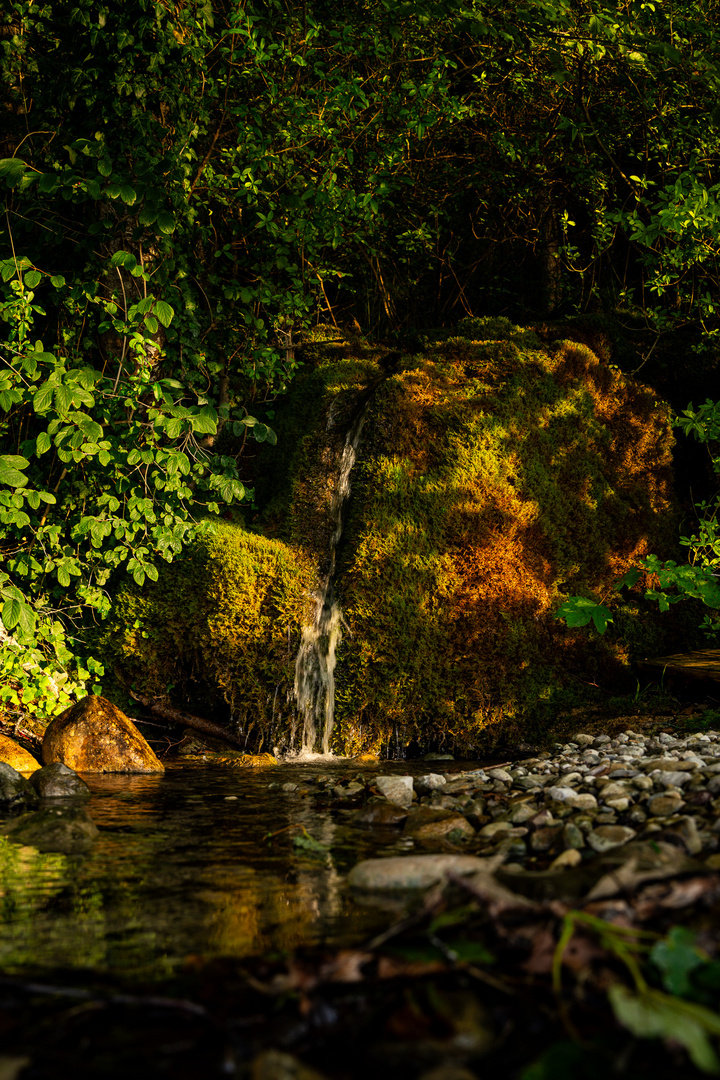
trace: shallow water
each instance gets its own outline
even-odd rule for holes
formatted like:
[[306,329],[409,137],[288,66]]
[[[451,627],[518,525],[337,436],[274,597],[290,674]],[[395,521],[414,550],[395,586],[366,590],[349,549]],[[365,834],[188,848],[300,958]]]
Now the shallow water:
[[[445,763],[414,768],[400,762],[368,765],[320,762],[255,769],[187,765],[172,767],[162,776],[84,775],[93,793],[88,808],[101,833],[91,852],[81,855],[43,854],[29,848],[13,847],[0,858],[0,966],[5,972],[75,967],[162,978],[193,957],[265,955],[307,944],[357,942],[387,923],[387,914],[356,905],[344,884],[345,875],[359,858],[407,851],[407,844],[395,830],[365,831],[350,825],[335,800],[322,795],[316,778],[335,775],[339,781],[360,774],[426,772],[447,767]],[[329,849],[329,856],[314,857],[292,848],[292,839],[304,829]],[[298,783],[297,792],[268,791],[268,783]]]

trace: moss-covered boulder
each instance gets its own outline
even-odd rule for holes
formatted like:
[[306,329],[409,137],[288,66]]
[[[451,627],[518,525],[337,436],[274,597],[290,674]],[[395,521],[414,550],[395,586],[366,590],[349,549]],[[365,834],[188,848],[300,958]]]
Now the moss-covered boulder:
[[275,728],[289,728],[294,712],[292,697],[295,652],[317,574],[315,562],[308,554],[283,542],[258,535],[238,525],[221,522],[181,560],[161,568],[158,581],[139,588],[127,585],[120,590],[101,644],[104,657],[124,686],[134,685],[141,694],[163,700],[171,698],[197,712],[230,713],[241,729],[253,734],[254,745],[271,745]]
[[367,449],[357,468],[347,546],[337,586],[350,632],[339,655],[336,741],[348,752],[391,742],[394,729],[425,744],[434,740],[466,753],[478,746],[478,734],[492,722],[544,716],[576,687],[602,679],[610,686],[627,669],[628,649],[616,636],[569,630],[554,616],[562,600],[572,592],[606,598],[616,580],[644,553],[673,551],[677,536],[671,473],[672,437],[666,407],[648,390],[604,364],[585,346],[564,342],[547,351],[533,335],[499,319],[467,326],[479,339],[453,338],[406,364],[377,391]]

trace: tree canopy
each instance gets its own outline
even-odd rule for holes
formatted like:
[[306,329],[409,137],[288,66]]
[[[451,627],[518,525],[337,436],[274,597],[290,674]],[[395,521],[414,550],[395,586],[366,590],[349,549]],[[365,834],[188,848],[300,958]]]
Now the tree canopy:
[[287,387],[296,367],[293,339],[315,320],[357,326],[374,337],[414,333],[470,315],[599,311],[623,319],[649,350],[662,338],[684,329],[697,349],[715,348],[720,260],[717,166],[720,147],[718,8],[712,1],[607,3],[591,0],[529,0],[511,8],[492,0],[348,0],[331,5],[324,0],[131,0],[15,0],[0,15],[3,128],[0,138],[3,249],[0,261],[0,546],[6,701],[53,711],[100,672],[83,653],[82,623],[107,612],[115,575],[128,570],[138,583],[157,577],[157,559],[172,559],[218,512],[251,498],[241,456],[247,440],[272,440],[272,401]]

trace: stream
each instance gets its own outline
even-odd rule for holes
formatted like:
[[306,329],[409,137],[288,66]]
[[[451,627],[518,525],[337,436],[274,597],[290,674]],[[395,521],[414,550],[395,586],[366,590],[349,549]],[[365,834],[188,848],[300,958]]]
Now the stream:
[[[0,967],[4,972],[81,968],[143,978],[165,978],[193,957],[266,955],[320,942],[335,946],[357,942],[387,924],[387,913],[356,905],[344,884],[348,870],[362,857],[406,852],[409,844],[393,829],[367,831],[350,824],[337,799],[326,795],[318,781],[431,770],[426,763],[389,762],[366,764],[341,759],[255,769],[222,768],[196,764],[171,765],[165,775],[84,774],[93,794],[88,809],[101,834],[89,854],[65,855],[9,845],[0,855]],[[304,831],[329,849],[327,857],[294,848],[292,838],[304,836]],[[298,785],[295,791],[282,791],[283,784]]]

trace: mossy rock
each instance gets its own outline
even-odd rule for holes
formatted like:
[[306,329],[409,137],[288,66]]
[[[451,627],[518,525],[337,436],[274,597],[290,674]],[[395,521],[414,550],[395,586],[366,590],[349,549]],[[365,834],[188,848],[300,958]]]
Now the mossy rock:
[[310,591],[316,579],[316,565],[307,555],[281,542],[258,535],[237,525],[221,522],[180,560],[162,568],[157,582],[139,588],[128,584],[120,590],[101,643],[103,658],[124,685],[132,685],[145,696],[178,701],[196,711],[230,714],[241,730],[254,732],[256,743],[271,742],[274,725],[281,729],[291,722],[294,658],[302,624],[307,617]]
[[[646,388],[601,363],[588,347],[564,341],[548,351],[531,333],[499,320],[473,320],[473,331],[493,340],[450,339],[409,362],[377,390],[364,451],[353,478],[353,496],[336,588],[350,632],[338,650],[335,746],[346,754],[416,741],[470,755],[488,746],[488,737],[519,738],[527,725],[543,726],[563,703],[579,704],[588,683],[627,689],[631,649],[611,631],[602,639],[592,630],[569,630],[554,614],[567,594],[585,594],[622,608],[625,603],[612,584],[644,554],[676,555],[678,528],[671,469],[672,436],[668,408]],[[640,616],[643,643],[661,642],[656,615]]]

